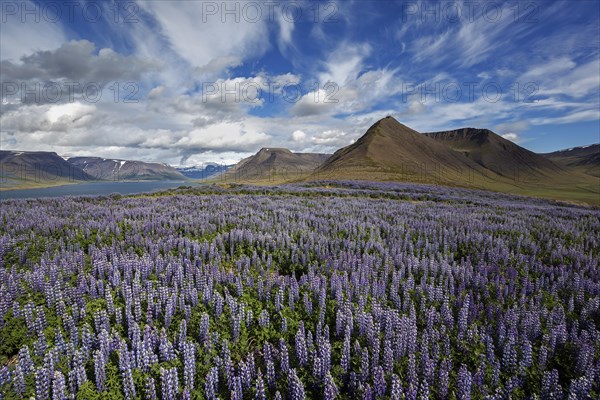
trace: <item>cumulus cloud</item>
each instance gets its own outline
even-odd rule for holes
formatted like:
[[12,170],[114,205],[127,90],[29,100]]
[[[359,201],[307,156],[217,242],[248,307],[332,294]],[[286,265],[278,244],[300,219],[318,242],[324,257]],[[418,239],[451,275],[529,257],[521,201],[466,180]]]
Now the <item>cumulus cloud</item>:
[[95,82],[105,82],[115,80],[138,79],[143,73],[160,69],[159,61],[144,60],[134,57],[121,55],[108,48],[103,48],[95,55],[95,45],[87,40],[77,40],[62,44],[59,48],[52,50],[37,51],[31,54],[22,56],[20,64],[6,59],[0,63],[3,81],[18,80],[39,80],[43,81],[65,79],[76,81]]
[[292,140],[296,142],[302,142],[305,140],[306,136],[306,135],[303,131],[299,130],[297,130],[292,133]]
[[94,124],[99,122],[102,116],[97,113],[97,109],[94,105],[77,102],[53,105],[29,105],[17,108],[2,115],[0,119],[3,131],[14,131],[22,133],[49,132],[66,132],[73,129],[87,127],[92,128]]
[[520,136],[516,133],[509,132],[501,135],[504,138],[515,143],[519,143],[521,140]]

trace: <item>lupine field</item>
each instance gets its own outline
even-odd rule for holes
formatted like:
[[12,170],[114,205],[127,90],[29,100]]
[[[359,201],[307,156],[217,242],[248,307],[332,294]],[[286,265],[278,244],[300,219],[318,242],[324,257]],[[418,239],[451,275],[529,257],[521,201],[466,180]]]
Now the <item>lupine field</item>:
[[7,399],[369,399],[598,399],[600,392],[600,210],[490,193],[414,185],[331,182],[279,187],[185,188],[149,195],[2,201],[0,205],[0,398]]

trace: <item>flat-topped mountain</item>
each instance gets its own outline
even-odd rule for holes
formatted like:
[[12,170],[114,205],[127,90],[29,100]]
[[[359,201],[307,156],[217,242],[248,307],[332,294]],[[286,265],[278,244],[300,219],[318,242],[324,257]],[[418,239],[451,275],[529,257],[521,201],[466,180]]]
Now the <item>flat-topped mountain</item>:
[[98,180],[111,180],[115,181],[122,180],[183,180],[187,179],[183,174],[167,164],[137,161],[101,158],[99,157],[73,157],[68,159],[68,162],[81,169],[86,173]]
[[462,153],[468,158],[478,164],[504,177],[513,178],[520,175],[525,176],[548,177],[565,172],[563,168],[542,155],[536,154],[500,136],[488,129],[463,128],[455,130],[425,133],[423,134],[428,136],[458,152]]
[[91,176],[78,167],[68,162],[54,152],[30,151],[0,151],[0,184],[1,188],[46,186],[86,180],[92,180]]
[[311,153],[295,153],[285,148],[262,148],[255,155],[245,158],[221,176],[227,180],[252,181],[271,181],[294,180],[310,174],[328,158],[331,154]]

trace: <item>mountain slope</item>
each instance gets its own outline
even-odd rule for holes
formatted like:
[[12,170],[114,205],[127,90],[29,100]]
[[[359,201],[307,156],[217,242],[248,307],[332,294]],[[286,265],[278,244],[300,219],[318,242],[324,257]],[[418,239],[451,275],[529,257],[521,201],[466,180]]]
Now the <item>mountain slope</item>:
[[311,153],[296,153],[284,148],[263,148],[254,155],[244,159],[219,177],[225,180],[234,180],[244,182],[248,181],[263,182],[278,182],[298,179],[306,176],[310,174],[330,156],[329,154]]
[[22,187],[35,187],[48,186],[92,180],[93,178],[78,167],[68,162],[57,154],[53,152],[0,151],[0,186],[4,189]]
[[73,157],[68,159],[69,163],[81,169],[86,173],[98,180],[110,180],[114,181],[123,180],[186,180],[187,178],[174,168],[167,164],[113,159],[109,159],[97,157]]
[[510,179],[529,178],[544,179],[565,172],[563,168],[542,155],[534,153],[502,137],[487,129],[464,128],[455,130],[425,133],[423,134],[430,137],[454,150],[462,153],[468,158],[487,169],[493,171],[499,175]]
[[600,177],[600,144],[594,144],[592,145],[584,146],[567,149],[545,154],[546,157],[563,166],[566,168],[581,171],[591,176]]
[[372,125],[363,136],[351,145],[336,151],[308,180],[335,180],[339,179],[411,182],[441,184],[451,186],[474,188],[564,200],[600,205],[600,187],[598,179],[580,172],[567,169],[541,155],[533,153],[502,138],[490,131],[469,128],[459,130],[422,134],[400,123],[391,117],[386,117]]
[[[439,183],[456,184],[462,186],[474,186],[475,175],[485,175],[489,172],[475,162],[466,157],[461,153],[454,151],[445,145],[402,124],[393,118],[388,116],[372,125],[363,136],[351,145],[336,151],[319,169],[314,178],[341,179],[397,180],[430,183]],[[493,172],[491,178],[496,178]]]

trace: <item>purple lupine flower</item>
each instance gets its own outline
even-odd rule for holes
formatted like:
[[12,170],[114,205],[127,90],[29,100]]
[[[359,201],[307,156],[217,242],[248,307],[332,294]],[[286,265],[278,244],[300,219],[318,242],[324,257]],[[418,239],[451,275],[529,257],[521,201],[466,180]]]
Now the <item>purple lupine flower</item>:
[[241,361],[238,366],[238,368],[240,379],[242,386],[243,389],[245,390],[249,389],[252,385],[252,378],[248,365],[245,361]]
[[313,309],[312,300],[309,295],[309,294],[305,292],[303,295],[303,299],[304,307],[308,315],[312,314]]
[[[568,396],[567,400],[591,399],[591,392],[593,385],[593,379],[585,375],[573,380],[570,385],[569,390]],[[591,374],[593,378],[593,373]]]
[[392,347],[391,340],[387,339],[384,339],[383,356],[383,367],[385,372],[387,373],[391,373],[393,368],[394,356]]
[[277,293],[276,294],[274,302],[275,310],[277,312],[281,311],[282,307],[283,300],[284,296],[284,290],[283,286],[280,286]]
[[198,340],[200,344],[205,345],[206,341],[208,341],[209,335],[209,323],[210,319],[208,314],[204,312],[202,315],[200,323],[200,331]]
[[230,395],[231,400],[243,400],[243,394],[241,382],[239,376],[235,376],[232,378],[231,397]]
[[187,324],[185,319],[183,319],[180,323],[179,331],[176,344],[177,345],[177,349],[181,352],[183,351],[184,344],[186,343],[187,333]]
[[177,399],[178,392],[179,388],[178,376],[176,366],[168,369],[161,368],[160,372],[161,376],[162,400],[173,400]]
[[72,372],[74,372],[74,376],[76,380],[76,387],[78,388],[82,386],[87,380],[87,375],[85,369],[85,363],[83,350],[77,350],[74,355],[73,360]]
[[426,379],[422,379],[419,385],[418,392],[419,399],[426,400],[430,399],[430,395],[429,384]]
[[118,352],[119,358],[119,368],[123,382],[123,391],[126,399],[134,399],[136,395],[132,372],[131,359],[131,355],[124,343],[122,343],[121,347]]
[[383,369],[381,366],[375,367],[373,380],[374,386],[374,393],[376,397],[384,397],[386,392],[386,382]]
[[31,357],[29,349],[27,346],[24,346],[19,350],[18,355],[18,362],[22,369],[22,371],[25,376],[27,375],[34,370],[34,365],[32,360]]
[[38,333],[38,338],[34,343],[34,354],[39,357],[43,357],[48,347],[46,337],[43,331],[42,331]]
[[168,339],[166,334],[166,330],[163,328],[160,333],[159,340],[159,353],[161,361],[168,361],[172,360],[176,358],[173,346]]
[[259,369],[258,371],[257,378],[256,377],[255,386],[255,400],[266,400],[265,386],[264,381],[262,375],[262,374]]
[[36,400],[48,400],[50,393],[50,371],[43,367],[37,367],[35,374]]
[[443,359],[440,363],[438,374],[438,396],[440,399],[444,399],[448,396],[449,384],[449,375],[451,368],[450,363],[448,359]]
[[361,357],[360,376],[361,382],[364,383],[369,379],[370,373],[369,353],[367,348],[366,347],[362,349]]
[[216,367],[212,367],[206,377],[204,386],[205,392],[205,397],[209,400],[216,400],[216,394],[218,390],[219,377],[218,368]]
[[[342,353],[340,363],[341,369],[346,373],[347,373],[350,367],[351,347],[349,334],[347,334],[344,339]],[[346,332],[349,333],[349,331]]]
[[396,374],[393,374],[391,378],[391,388],[390,399],[393,400],[401,400],[403,397],[403,391],[401,382],[399,378]]
[[304,324],[300,320],[297,332],[295,336],[295,345],[296,357],[300,366],[305,366],[308,361],[308,355],[306,341],[306,337],[304,328]]
[[241,329],[242,318],[239,312],[233,312],[231,318],[232,316],[232,338],[233,342],[237,342],[237,339],[238,341],[240,335]]
[[194,377],[196,369],[196,355],[195,351],[196,349],[194,344],[190,342],[184,342],[183,345],[184,372],[184,386],[189,389],[194,389]]
[[148,400],[157,400],[155,381],[151,376],[147,375],[145,378],[144,386],[145,394],[145,399]]
[[270,321],[269,314],[267,310],[263,309],[260,314],[259,317],[259,326],[263,327],[264,328],[269,327]]
[[559,400],[563,399],[563,391],[560,385],[559,380],[559,374],[557,370],[553,369],[554,370],[544,372],[542,380],[541,395],[542,399],[555,400]]
[[82,332],[82,339],[81,348],[86,361],[88,358],[88,356],[94,342],[94,336],[92,332],[91,327],[87,323],[83,325]]
[[333,378],[329,372],[326,373],[325,380],[323,398],[325,400],[334,400],[338,393],[338,389],[333,379]]
[[290,369],[289,362],[289,355],[287,346],[283,338],[280,338],[279,344],[280,360],[280,367],[281,371],[285,374],[287,374]]
[[65,383],[65,379],[63,375],[60,371],[54,371],[54,375],[52,385],[52,390],[53,394],[52,399],[55,400],[67,400],[66,388]]
[[26,386],[25,379],[25,375],[23,371],[23,369],[19,363],[18,362],[13,372],[13,383],[16,393],[22,396],[24,395]]
[[266,377],[268,386],[272,389],[275,387],[276,380],[275,375],[275,369],[274,362],[270,359],[266,361],[266,372],[267,370]]
[[366,383],[363,388],[363,395],[362,399],[365,400],[373,400],[373,391],[370,385],[371,384]]
[[471,396],[472,377],[470,372],[464,364],[462,364],[459,370],[457,378],[457,398],[460,400],[470,400]]
[[303,384],[297,375],[295,369],[290,369],[288,379],[288,388],[289,396],[290,400],[305,400],[305,392]]

